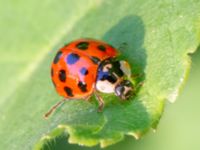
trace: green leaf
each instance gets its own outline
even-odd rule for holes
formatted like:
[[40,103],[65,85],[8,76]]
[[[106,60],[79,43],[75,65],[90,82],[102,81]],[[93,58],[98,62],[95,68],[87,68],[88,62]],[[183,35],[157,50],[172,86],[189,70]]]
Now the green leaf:
[[[34,147],[36,149],[42,149],[45,144],[59,136],[66,133],[69,134],[69,142],[89,146],[99,144],[103,147],[117,142],[123,139],[125,135],[131,135],[138,138],[151,129],[155,129],[162,114],[165,103],[165,100],[175,101],[188,73],[190,65],[190,58],[187,53],[193,53],[198,47],[200,40],[200,11],[199,13],[200,1],[194,0],[189,2],[185,0],[168,1],[118,0],[112,0],[108,1],[104,0],[64,1],[43,1],[33,0],[27,1],[23,0],[19,2],[4,1],[0,6],[2,13],[0,20],[0,29],[2,38],[0,45],[0,65],[3,70],[0,76],[0,90],[2,94],[0,96],[0,149],[30,149]],[[122,57],[130,62],[132,69],[133,75],[142,74],[137,80],[137,82],[143,82],[143,85],[136,94],[136,97],[129,101],[122,102],[113,95],[103,95],[106,105],[102,113],[97,112],[97,103],[93,97],[91,102],[81,101],[68,101],[61,107],[47,120],[42,119],[43,114],[54,104],[62,98],[57,95],[51,83],[49,72],[52,59],[56,53],[57,49],[72,40],[81,37],[89,37],[103,40],[120,49]]]

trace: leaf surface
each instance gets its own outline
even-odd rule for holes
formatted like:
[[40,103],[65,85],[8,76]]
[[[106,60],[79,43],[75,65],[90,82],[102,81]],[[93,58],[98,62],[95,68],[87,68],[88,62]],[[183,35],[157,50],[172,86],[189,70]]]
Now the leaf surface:
[[[60,2],[51,0],[53,1],[25,1],[15,2],[7,1],[1,6],[3,11],[1,28],[3,35],[0,48],[0,52],[2,59],[0,61],[1,68],[5,68],[1,76],[1,81],[0,89],[2,94],[0,104],[0,136],[0,148],[7,149],[42,149],[46,142],[55,138],[65,132],[69,133],[69,142],[88,146],[92,146],[100,143],[102,147],[115,143],[123,139],[125,135],[131,135],[138,138],[152,128],[155,129],[162,114],[165,103],[165,100],[175,101],[181,87],[184,82],[189,70],[190,64],[190,58],[187,54],[193,52],[197,49],[200,39],[200,12],[199,10],[200,2],[194,0],[190,2],[183,0],[170,1],[118,0],[102,1],[104,0],[65,1]],[[56,93],[52,85],[50,78],[50,64],[59,48],[70,41],[82,37],[90,37],[103,40],[119,49],[121,53],[121,57],[130,63],[133,75],[142,74],[136,81],[144,83],[131,101],[122,102],[113,95],[103,95],[106,105],[102,113],[97,112],[97,103],[93,97],[91,102],[79,101],[68,101],[61,107],[47,120],[42,119],[43,114],[55,103],[62,99]]]

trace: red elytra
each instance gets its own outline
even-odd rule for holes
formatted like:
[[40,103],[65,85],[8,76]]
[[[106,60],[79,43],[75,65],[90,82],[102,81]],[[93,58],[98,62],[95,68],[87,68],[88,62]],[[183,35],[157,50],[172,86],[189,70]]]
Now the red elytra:
[[93,93],[94,89],[94,85],[96,80],[98,66],[101,61],[111,57],[116,57],[117,55],[117,50],[111,46],[104,42],[98,40],[86,39],[80,39],[66,45],[59,50],[52,64],[52,75],[51,77],[57,91],[59,95],[60,95],[66,98],[75,98],[73,99],[85,98]]

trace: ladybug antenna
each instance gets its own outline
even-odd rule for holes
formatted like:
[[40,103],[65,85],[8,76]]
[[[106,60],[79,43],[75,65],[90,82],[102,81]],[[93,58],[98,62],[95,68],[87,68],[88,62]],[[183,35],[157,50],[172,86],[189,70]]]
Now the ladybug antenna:
[[61,100],[63,101],[59,101],[59,102],[52,106],[48,112],[44,114],[44,118],[47,119],[48,119],[49,116],[59,107],[64,103],[65,100],[66,102],[66,99]]

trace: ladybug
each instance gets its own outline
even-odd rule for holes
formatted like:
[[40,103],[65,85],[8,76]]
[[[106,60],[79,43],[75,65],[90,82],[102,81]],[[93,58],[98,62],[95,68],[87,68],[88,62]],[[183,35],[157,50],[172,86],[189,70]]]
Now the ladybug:
[[132,83],[128,79],[131,75],[131,71],[130,66],[127,61],[122,60],[118,60],[119,53],[115,48],[108,44],[102,41],[93,39],[80,39],[72,42],[59,49],[52,63],[51,70],[51,78],[55,88],[58,94],[65,98],[52,107],[45,115],[46,119],[59,105],[61,105],[64,101],[69,100],[81,99],[88,100],[93,93],[100,104],[98,110],[101,112],[104,106],[104,102],[99,93],[113,93],[121,99],[126,100],[131,96],[134,88]]

